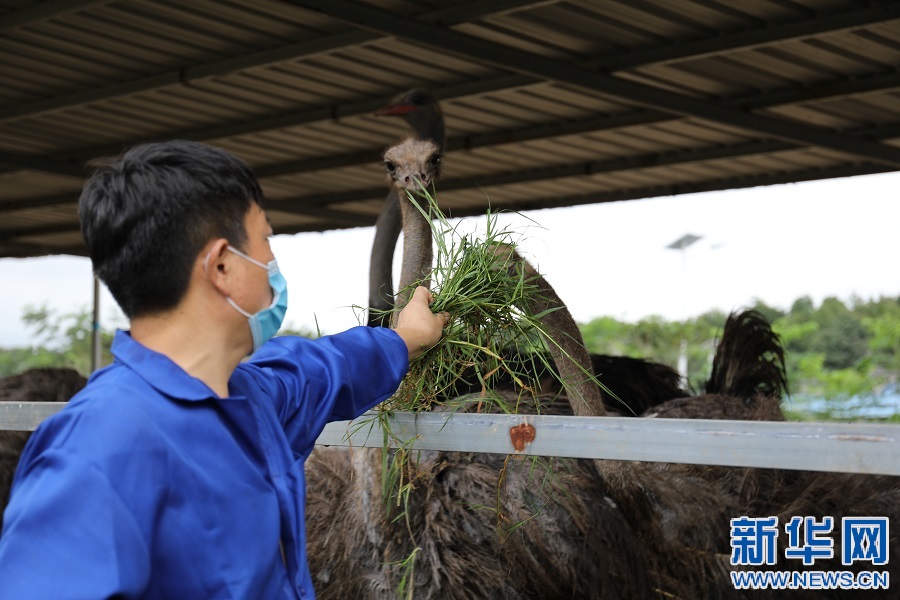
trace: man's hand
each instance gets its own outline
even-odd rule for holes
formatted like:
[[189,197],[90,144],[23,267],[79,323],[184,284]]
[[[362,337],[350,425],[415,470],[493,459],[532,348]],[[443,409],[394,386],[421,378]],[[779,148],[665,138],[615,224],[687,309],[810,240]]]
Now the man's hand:
[[439,341],[442,334],[442,330],[449,321],[450,315],[446,312],[434,314],[429,307],[433,298],[429,290],[422,285],[415,289],[411,299],[398,315],[395,330],[407,345],[410,359],[414,358]]

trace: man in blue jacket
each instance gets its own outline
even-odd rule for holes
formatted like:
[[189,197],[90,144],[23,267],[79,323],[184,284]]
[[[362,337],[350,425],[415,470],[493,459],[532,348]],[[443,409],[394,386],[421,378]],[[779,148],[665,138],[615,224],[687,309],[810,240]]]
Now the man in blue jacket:
[[305,555],[305,485],[303,465],[326,422],[354,418],[393,394],[407,370],[409,358],[438,341],[448,316],[429,311],[430,292],[419,287],[393,329],[360,327],[316,340],[274,336],[283,319],[288,294],[267,239],[273,234],[262,206],[262,191],[248,166],[227,152],[195,142],[177,141],[139,146],[95,172],[85,185],[79,204],[80,224],[95,269],[130,320],[130,332],[118,331],[113,344],[114,364],[94,374],[84,390],[33,434],[21,458],[0,537],[0,599],[130,598],[187,600],[197,598],[314,598]]

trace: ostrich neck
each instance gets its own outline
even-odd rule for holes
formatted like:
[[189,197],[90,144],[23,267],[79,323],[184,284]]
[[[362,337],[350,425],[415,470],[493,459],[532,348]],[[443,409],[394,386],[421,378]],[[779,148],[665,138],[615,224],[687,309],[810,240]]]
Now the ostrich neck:
[[404,237],[401,270],[396,306],[402,308],[408,301],[412,291],[410,286],[417,282],[430,288],[430,275],[433,257],[431,224],[419,211],[417,207],[406,197],[406,192],[400,189],[399,193]]
[[529,263],[513,250],[513,259],[523,265],[526,278],[534,280],[540,292],[529,303],[528,308],[532,314],[546,314],[540,319],[548,338],[547,345],[569,399],[574,416],[603,416],[607,414],[602,399],[599,388],[591,378],[593,373],[590,356],[585,346],[578,326],[568,309],[549,282]]
[[392,267],[396,244],[401,230],[402,217],[396,188],[391,187],[375,226],[375,234],[370,259],[369,284],[369,304],[370,310],[369,325],[388,325],[388,320],[381,316],[377,311],[390,311],[394,304],[392,276]]
[[[574,319],[565,305],[559,302],[559,308],[547,314],[542,320],[546,331],[553,341],[548,342],[549,350],[559,372],[561,380],[568,394],[571,407],[575,416],[604,416],[606,412],[597,384],[591,380],[592,373],[590,356],[582,341],[582,337]],[[549,284],[542,278],[537,281],[542,294],[555,293]],[[546,310],[549,306],[540,310]]]

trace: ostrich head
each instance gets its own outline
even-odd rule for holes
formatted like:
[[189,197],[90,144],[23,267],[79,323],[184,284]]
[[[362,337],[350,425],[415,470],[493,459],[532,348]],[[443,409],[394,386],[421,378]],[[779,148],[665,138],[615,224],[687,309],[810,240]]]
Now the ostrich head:
[[443,113],[439,102],[433,94],[427,90],[415,88],[408,91],[394,98],[391,103],[375,112],[375,116],[391,116],[401,118],[414,133],[416,138],[432,140],[442,151],[445,143],[445,129]]
[[[401,231],[402,223],[399,200],[406,197],[405,193],[392,186],[376,222],[375,234],[370,261],[369,286],[369,325],[383,325],[387,324],[384,314],[393,307],[393,260],[396,244]],[[433,141],[441,153],[444,148],[446,139],[444,117],[439,101],[431,92],[419,88],[409,90],[397,96],[388,104],[375,112],[376,116],[399,117],[416,139]]]
[[410,138],[390,148],[384,153],[384,164],[387,174],[389,184],[399,190],[401,199],[406,198],[405,190],[420,194],[423,188],[427,188],[440,176],[441,154],[436,144],[429,140],[421,140]]

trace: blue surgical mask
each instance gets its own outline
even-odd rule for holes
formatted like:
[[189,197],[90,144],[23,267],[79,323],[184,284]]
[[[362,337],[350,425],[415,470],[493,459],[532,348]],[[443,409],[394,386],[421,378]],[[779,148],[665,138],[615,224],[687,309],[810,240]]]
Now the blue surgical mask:
[[227,249],[250,262],[268,271],[268,279],[273,295],[273,299],[271,305],[254,314],[249,313],[237,305],[230,297],[226,297],[227,301],[240,313],[247,318],[251,329],[254,352],[264,343],[276,334],[283,322],[287,308],[287,294],[286,281],[280,271],[275,258],[266,265],[231,246]]

